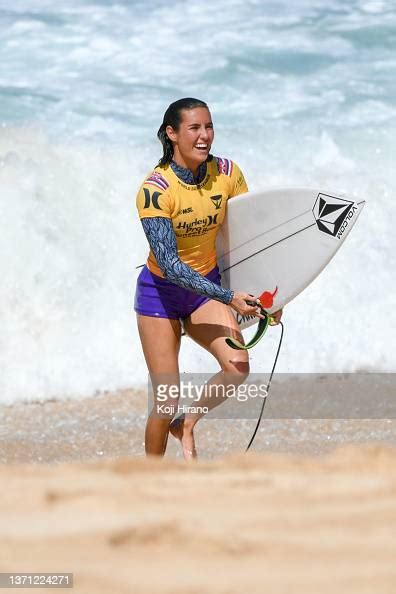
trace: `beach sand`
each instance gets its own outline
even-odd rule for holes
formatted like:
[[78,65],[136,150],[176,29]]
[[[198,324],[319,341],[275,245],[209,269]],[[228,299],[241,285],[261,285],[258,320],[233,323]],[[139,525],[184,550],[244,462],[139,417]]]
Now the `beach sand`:
[[[263,419],[252,449],[257,452],[272,452],[310,454],[323,454],[343,444],[385,443],[396,446],[396,374],[338,374],[318,375],[308,374],[299,376],[277,376],[272,384],[269,399],[264,411]],[[112,459],[128,456],[139,457],[144,455],[144,429],[147,416],[147,393],[143,390],[126,390],[113,393],[103,393],[81,400],[58,400],[16,404],[12,406],[0,406],[0,463],[47,463],[56,464],[75,461],[84,462],[107,458]],[[251,419],[234,418],[202,419],[196,427],[197,448],[201,459],[209,460],[244,451],[254,430],[262,402],[256,402],[250,411]],[[167,458],[182,458],[178,444],[171,436],[168,441]],[[245,411],[248,404],[242,403],[236,413]],[[227,405],[223,404],[215,410],[223,414]]]
[[[143,458],[143,432],[147,409],[144,392],[126,391],[73,401],[21,404],[1,408],[2,428],[1,441],[0,572],[40,572],[73,573],[75,593],[167,593],[178,594],[303,593],[394,594],[396,590],[396,436],[394,419],[265,419],[255,441],[254,452],[242,453],[256,422],[252,420],[207,420],[196,431],[200,462],[187,464],[181,459],[178,445],[171,437],[165,460]],[[324,378],[320,390],[333,390],[332,378]]]

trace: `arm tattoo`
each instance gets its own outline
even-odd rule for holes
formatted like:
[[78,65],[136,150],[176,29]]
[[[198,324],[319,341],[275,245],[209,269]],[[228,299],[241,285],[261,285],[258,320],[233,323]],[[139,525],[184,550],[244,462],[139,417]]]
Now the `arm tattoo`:
[[180,260],[177,250],[176,236],[174,232],[171,220],[164,217],[154,217],[152,218],[145,218],[141,220],[144,231],[159,267],[166,278],[173,283],[179,286],[198,294],[203,295],[222,302],[228,304],[232,301],[233,295],[233,291],[223,288],[207,279]]

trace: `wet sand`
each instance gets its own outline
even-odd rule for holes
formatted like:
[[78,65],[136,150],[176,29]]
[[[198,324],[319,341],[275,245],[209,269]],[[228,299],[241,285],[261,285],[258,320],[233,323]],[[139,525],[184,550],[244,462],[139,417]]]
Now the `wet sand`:
[[[271,387],[270,398],[265,408],[262,422],[252,448],[255,452],[285,452],[316,455],[328,452],[338,446],[348,444],[380,443],[396,445],[396,393],[395,374],[375,375],[375,389],[361,376],[345,376],[335,375],[304,377],[298,381],[276,380]],[[112,459],[128,456],[139,457],[144,455],[144,429],[147,416],[147,395],[144,391],[127,390],[119,392],[102,394],[81,400],[50,401],[20,404],[0,407],[1,433],[0,463],[58,463],[76,461],[84,462],[107,458]],[[197,449],[201,459],[206,460],[244,452],[256,425],[259,409],[258,405],[249,419],[201,419],[196,428]],[[178,443],[170,435],[166,457],[173,459],[182,457]],[[333,404],[320,410],[319,402]],[[308,418],[325,414],[327,418]],[[337,402],[334,397],[334,393],[340,395]],[[342,404],[348,400],[349,406]]]

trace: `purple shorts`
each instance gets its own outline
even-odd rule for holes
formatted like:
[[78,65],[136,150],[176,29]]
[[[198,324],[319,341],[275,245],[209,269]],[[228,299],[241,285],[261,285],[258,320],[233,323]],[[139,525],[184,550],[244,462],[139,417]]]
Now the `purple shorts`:
[[[200,306],[210,300],[210,297],[203,296],[178,286],[164,278],[154,275],[145,265],[138,278],[136,288],[134,308],[137,313],[146,316],[175,319],[183,319],[188,317]],[[221,277],[217,266],[204,277],[221,286]]]

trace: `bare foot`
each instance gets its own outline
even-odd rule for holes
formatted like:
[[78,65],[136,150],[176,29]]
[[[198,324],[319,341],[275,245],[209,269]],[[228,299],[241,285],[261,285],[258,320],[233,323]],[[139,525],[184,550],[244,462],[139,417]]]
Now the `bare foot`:
[[193,430],[185,427],[184,421],[184,417],[179,417],[173,420],[169,428],[170,433],[177,439],[181,442],[183,454],[185,460],[197,459],[197,453],[196,451]]

